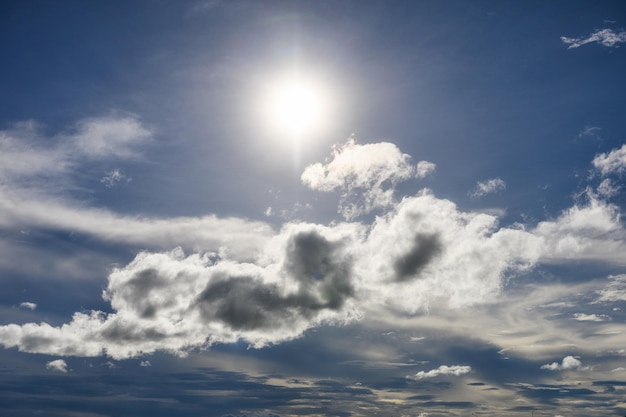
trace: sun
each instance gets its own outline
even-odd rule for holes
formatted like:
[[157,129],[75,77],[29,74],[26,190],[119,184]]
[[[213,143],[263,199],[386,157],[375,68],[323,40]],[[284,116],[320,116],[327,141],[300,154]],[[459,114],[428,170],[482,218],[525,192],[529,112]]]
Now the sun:
[[274,134],[294,140],[300,140],[312,137],[321,132],[328,121],[328,113],[329,103],[328,94],[319,82],[310,77],[306,77],[300,74],[291,74],[279,77],[267,85],[262,103],[264,121]]

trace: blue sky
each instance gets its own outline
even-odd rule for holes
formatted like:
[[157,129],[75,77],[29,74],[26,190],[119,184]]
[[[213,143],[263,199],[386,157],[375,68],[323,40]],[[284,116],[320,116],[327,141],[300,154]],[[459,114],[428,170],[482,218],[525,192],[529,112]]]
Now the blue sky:
[[0,414],[11,416],[376,416],[438,417],[459,415],[548,416],[624,415],[626,411],[626,229],[624,225],[626,158],[626,9],[622,2],[554,1],[266,2],[164,1],[54,2],[6,1],[0,5],[0,249]]

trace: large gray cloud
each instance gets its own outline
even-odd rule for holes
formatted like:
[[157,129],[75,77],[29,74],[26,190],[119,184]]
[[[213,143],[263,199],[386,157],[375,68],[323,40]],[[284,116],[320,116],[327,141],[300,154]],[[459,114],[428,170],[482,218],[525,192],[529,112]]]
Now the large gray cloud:
[[[105,354],[115,358],[126,358],[161,350],[180,354],[217,343],[227,343],[242,340],[257,348],[299,337],[308,329],[325,324],[345,323],[362,317],[363,312],[375,306],[410,315],[424,311],[447,310],[495,301],[501,293],[505,280],[530,270],[540,262],[566,262],[571,259],[601,260],[613,264],[623,263],[626,238],[618,208],[590,193],[585,202],[573,206],[554,219],[529,227],[523,225],[499,226],[497,217],[489,214],[462,210],[452,201],[436,197],[431,190],[423,190],[413,196],[406,197],[370,224],[357,222],[333,223],[327,226],[303,223],[287,223],[276,233],[263,222],[251,222],[240,219],[213,219],[206,224],[200,219],[167,219],[160,221],[122,219],[111,213],[87,209],[70,224],[68,220],[59,227],[81,231],[99,230],[95,236],[140,241],[151,236],[163,245],[207,235],[206,245],[188,256],[181,248],[168,252],[142,252],[130,263],[111,272],[103,295],[114,311],[108,314],[98,311],[76,313],[68,323],[57,327],[44,323],[9,324],[0,327],[0,344],[28,352],[62,355],[95,356]],[[380,159],[373,156],[359,163],[359,172],[378,172]],[[45,214],[25,206],[23,221],[28,222]],[[358,149],[363,154],[378,153],[380,148],[374,146]],[[228,246],[228,250],[207,251],[206,247]],[[615,299],[606,292],[602,299]],[[163,241],[158,232],[169,236]],[[51,206],[52,215],[59,207]]]

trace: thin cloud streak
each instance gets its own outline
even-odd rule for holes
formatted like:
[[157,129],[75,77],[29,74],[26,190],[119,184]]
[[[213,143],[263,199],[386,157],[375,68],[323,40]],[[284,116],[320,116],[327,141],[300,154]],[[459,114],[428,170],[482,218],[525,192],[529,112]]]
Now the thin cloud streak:
[[599,43],[607,47],[619,47],[619,44],[626,42],[626,32],[615,32],[611,29],[601,29],[594,32],[587,37],[571,38],[564,36],[560,38],[562,42],[569,45],[567,49],[574,49],[589,43]]

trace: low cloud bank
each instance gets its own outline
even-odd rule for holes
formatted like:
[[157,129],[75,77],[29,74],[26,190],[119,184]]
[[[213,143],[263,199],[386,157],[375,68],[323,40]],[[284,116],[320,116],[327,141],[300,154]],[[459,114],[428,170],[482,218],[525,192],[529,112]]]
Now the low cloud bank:
[[[142,252],[130,263],[111,272],[103,296],[114,310],[109,315],[99,311],[77,312],[69,323],[56,327],[43,323],[12,324],[0,326],[0,345],[26,352],[66,356],[109,356],[118,360],[164,350],[181,356],[190,350],[242,340],[257,348],[300,337],[307,329],[323,325],[341,325],[360,318],[368,306],[375,304],[409,315],[434,309],[452,309],[496,300],[506,279],[528,271],[539,263],[585,259],[620,263],[626,250],[626,239],[618,208],[590,193],[585,203],[574,205],[556,218],[527,229],[521,225],[501,228],[495,215],[463,211],[450,200],[438,198],[427,188],[401,200],[377,200],[381,192],[393,195],[395,182],[419,175],[419,170],[407,162],[409,158],[390,144],[357,145],[352,140],[335,152],[332,162],[306,170],[302,180],[314,189],[342,191],[342,205],[352,207],[350,191],[361,187],[374,191],[369,206],[391,206],[370,224],[355,221],[322,225],[307,223],[286,223],[277,233],[263,223],[232,219],[227,222],[212,218],[208,229],[192,231],[191,236],[210,235],[205,247],[217,249],[228,242],[229,251],[200,251],[186,255],[182,248],[160,253]],[[92,210],[93,219],[74,222],[97,235],[114,239],[132,239],[132,233],[123,234],[122,220],[113,214]],[[171,233],[167,243],[185,235],[173,233],[175,220],[156,222],[128,220],[129,224],[144,225],[137,234],[145,239],[147,231]],[[416,374],[415,379],[468,373],[469,366],[444,367]],[[622,298],[621,277],[615,278],[615,286],[599,296],[603,299]],[[545,369],[571,369],[573,361],[568,359],[559,365],[548,364]],[[202,222],[184,221],[189,230],[204,227]],[[102,227],[108,220],[114,227],[107,232]],[[360,159],[356,163],[349,155],[354,152]],[[392,160],[378,158],[381,152]],[[23,221],[38,218],[33,213]],[[388,183],[375,179],[380,174]],[[42,223],[52,220],[40,216]]]

